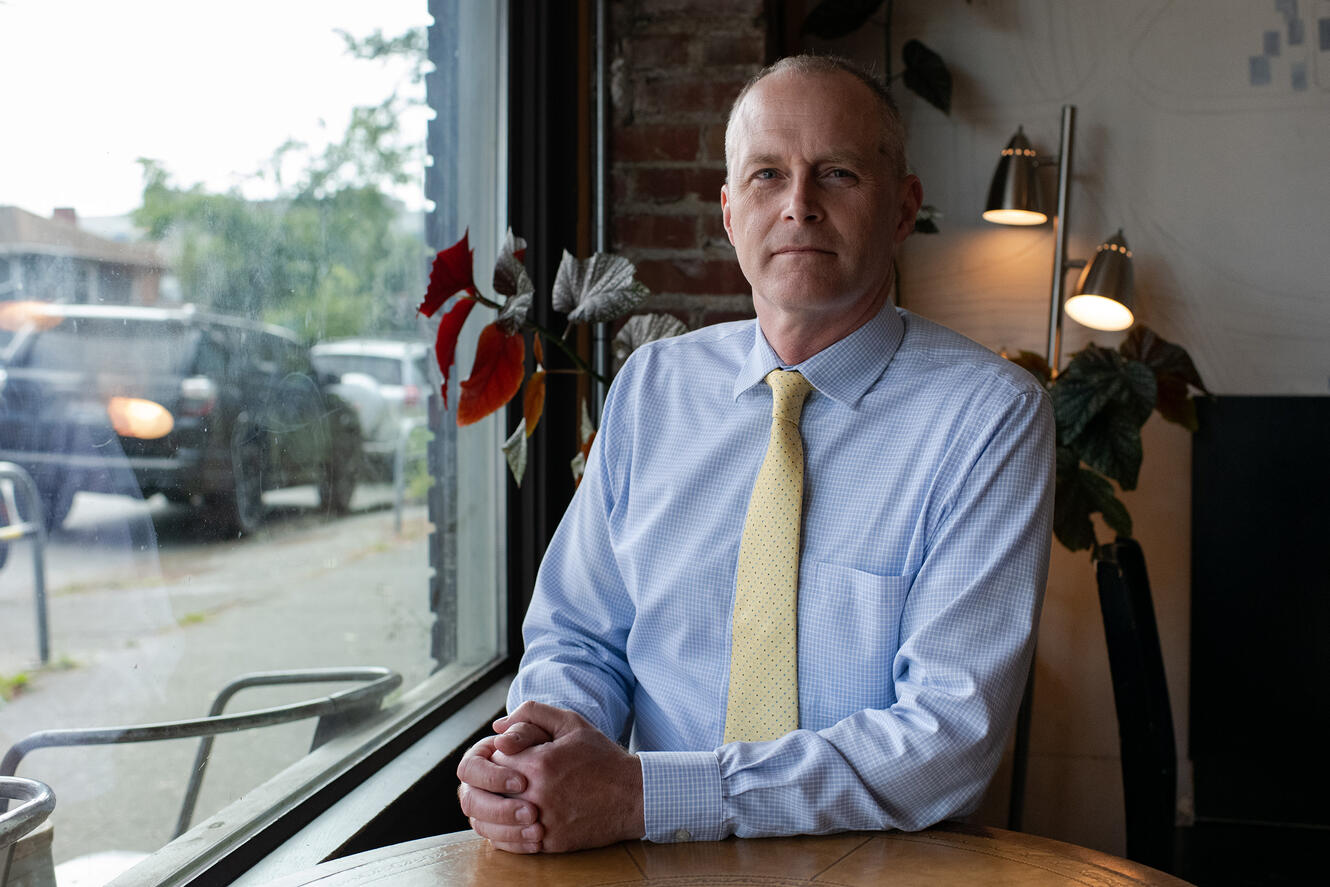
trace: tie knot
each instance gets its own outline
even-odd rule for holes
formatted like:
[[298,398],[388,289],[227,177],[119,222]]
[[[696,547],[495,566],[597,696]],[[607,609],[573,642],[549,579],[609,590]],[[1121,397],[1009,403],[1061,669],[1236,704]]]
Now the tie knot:
[[774,370],[766,375],[765,380],[773,391],[773,403],[772,416],[790,421],[798,425],[804,400],[813,386],[797,371]]

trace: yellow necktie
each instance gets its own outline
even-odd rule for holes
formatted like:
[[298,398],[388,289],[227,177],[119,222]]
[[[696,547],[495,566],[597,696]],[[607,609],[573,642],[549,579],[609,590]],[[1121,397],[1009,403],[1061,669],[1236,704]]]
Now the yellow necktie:
[[797,641],[797,590],[803,479],[803,450],[798,426],[804,400],[812,386],[798,372],[774,370],[765,379],[773,394],[772,424],[769,447],[753,488],[739,552],[733,621],[730,681],[724,741],[762,741],[778,738],[798,728]]

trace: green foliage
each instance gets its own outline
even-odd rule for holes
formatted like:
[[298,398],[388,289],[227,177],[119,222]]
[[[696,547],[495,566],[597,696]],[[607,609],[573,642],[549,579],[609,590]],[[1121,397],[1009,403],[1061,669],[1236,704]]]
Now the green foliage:
[[1143,456],[1140,428],[1157,408],[1163,418],[1195,431],[1197,414],[1190,390],[1207,391],[1186,351],[1138,323],[1117,351],[1091,344],[1073,356],[1066,369],[1055,377],[1042,356],[1024,350],[1012,360],[1033,374],[1051,393],[1057,432],[1057,456],[1054,533],[1059,542],[1072,551],[1090,549],[1094,557],[1099,550],[1090,515],[1098,513],[1116,534],[1130,537],[1133,527],[1128,511],[1115,494],[1113,481],[1123,490],[1135,489]]
[[27,689],[30,684],[30,675],[26,672],[19,672],[13,675],[0,675],[0,702],[7,702],[11,701]]
[[[377,105],[354,108],[344,135],[316,154],[301,143],[289,140],[275,149],[268,168],[252,175],[276,185],[277,197],[264,201],[248,201],[237,191],[211,194],[200,186],[182,187],[173,183],[163,162],[143,158],[143,201],[132,217],[151,239],[166,242],[186,300],[219,312],[266,320],[294,329],[310,340],[414,327],[415,306],[424,287],[429,254],[421,232],[401,231],[399,206],[385,191],[409,180],[409,167],[420,146],[403,142],[396,122],[406,101],[393,94]],[[418,29],[390,39],[378,32],[361,41],[342,32],[350,51],[362,59],[415,55],[412,79],[417,79],[424,61],[424,30]]]

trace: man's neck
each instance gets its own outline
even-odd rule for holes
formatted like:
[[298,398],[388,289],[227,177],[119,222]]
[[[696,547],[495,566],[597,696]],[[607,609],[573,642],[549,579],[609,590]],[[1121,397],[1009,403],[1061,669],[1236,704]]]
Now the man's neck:
[[859,309],[856,313],[828,317],[823,314],[800,313],[785,311],[763,311],[759,301],[757,312],[763,336],[785,366],[795,366],[850,335],[874,318],[887,304],[886,290]]

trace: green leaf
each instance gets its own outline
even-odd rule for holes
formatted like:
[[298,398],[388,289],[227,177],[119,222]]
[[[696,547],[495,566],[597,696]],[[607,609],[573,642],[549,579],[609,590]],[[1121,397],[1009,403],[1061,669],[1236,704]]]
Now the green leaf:
[[1051,389],[1059,438],[1068,443],[1075,442],[1089,423],[1105,410],[1120,411],[1138,426],[1143,425],[1154,408],[1156,388],[1153,372],[1142,363],[1126,359],[1117,352],[1093,344],[1073,356],[1067,368],[1058,377]]
[[952,91],[952,80],[948,69],[940,56],[917,40],[911,39],[904,44],[902,51],[904,66],[904,80],[906,87],[946,114],[949,114]]
[[1134,489],[1142,457],[1140,429],[1154,408],[1157,391],[1154,374],[1144,363],[1125,358],[1116,351],[1091,345],[1075,355],[1066,370],[1058,376],[1051,389],[1059,444],[1075,449],[1089,466],[1115,480],[1125,489]]
[[1060,543],[1072,551],[1093,549],[1097,543],[1091,518],[1092,513],[1101,513],[1109,527],[1121,536],[1129,536],[1132,528],[1131,519],[1124,505],[1116,497],[1110,482],[1095,472],[1081,467],[1075,452],[1064,446],[1057,449],[1057,469],[1054,511],[1054,534]]
[[1140,426],[1118,410],[1105,410],[1092,420],[1073,444],[1083,461],[1091,468],[1117,481],[1125,491],[1136,488],[1140,467],[1143,457],[1143,447],[1140,434]]
[[847,35],[862,26],[881,5],[882,0],[822,0],[805,18],[801,29],[803,33],[811,34],[824,39],[834,39]]
[[1191,387],[1208,393],[1188,353],[1181,346],[1168,342],[1143,325],[1137,324],[1121,346],[1120,351],[1128,359],[1137,360],[1150,367],[1156,377],[1158,392],[1156,407],[1163,418],[1194,432],[1198,426],[1195,404],[1190,394]]

